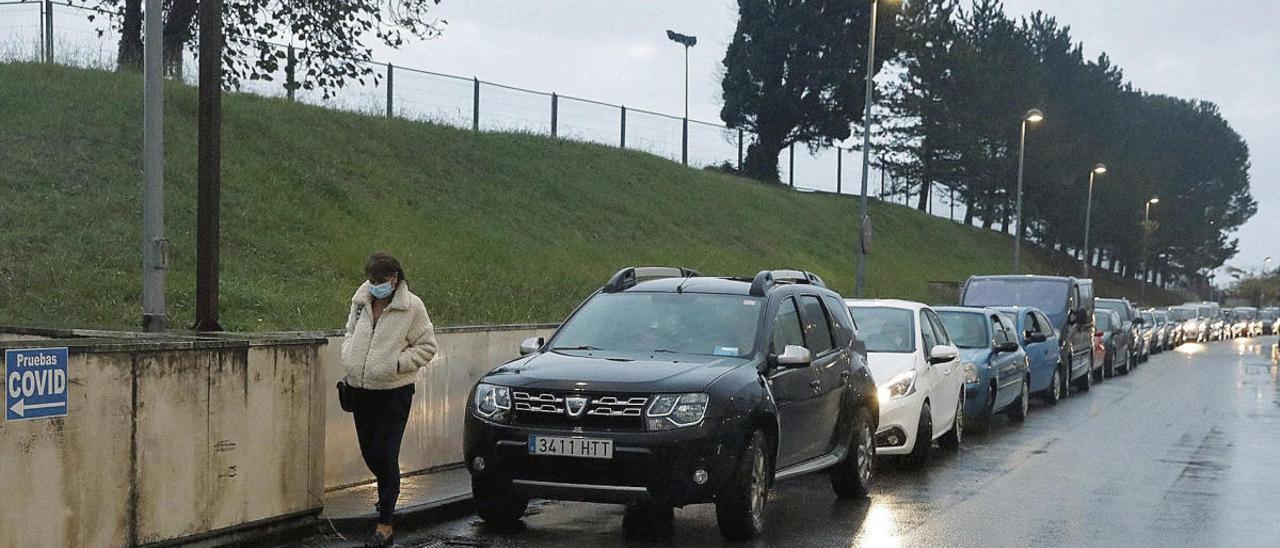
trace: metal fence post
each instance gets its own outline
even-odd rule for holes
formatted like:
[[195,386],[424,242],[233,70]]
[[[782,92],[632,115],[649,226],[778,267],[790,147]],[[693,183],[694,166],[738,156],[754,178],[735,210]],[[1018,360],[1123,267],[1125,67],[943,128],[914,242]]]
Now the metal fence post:
[[738,128],[737,153],[737,167],[738,171],[742,171],[743,163],[743,130]]
[[789,185],[793,188],[795,187],[794,176],[794,149],[795,143],[793,142],[789,147]]
[[386,68],[386,77],[387,83],[386,90],[386,117],[391,119],[394,115],[394,82],[394,69],[392,63],[387,63]]
[[287,94],[288,101],[295,101],[296,97],[295,93],[298,86],[296,80],[296,54],[294,46],[290,45],[287,48],[286,75],[286,81],[285,86]]
[[45,35],[44,39],[45,45],[45,62],[52,64],[54,60],[53,6],[52,0],[44,0],[44,27]]
[[842,174],[843,172],[842,155],[843,150],[838,146],[834,148],[836,148],[837,158],[837,194],[842,194]]
[[626,149],[626,134],[627,112],[625,105],[620,107],[620,149]]
[[689,121],[687,117],[684,117],[682,125],[682,164],[686,166],[688,165],[688,147],[689,125]]
[[473,131],[479,132],[480,93],[480,82],[477,77],[473,77],[474,88],[473,89]]
[[558,96],[554,91],[551,95],[551,136],[555,139],[558,135]]

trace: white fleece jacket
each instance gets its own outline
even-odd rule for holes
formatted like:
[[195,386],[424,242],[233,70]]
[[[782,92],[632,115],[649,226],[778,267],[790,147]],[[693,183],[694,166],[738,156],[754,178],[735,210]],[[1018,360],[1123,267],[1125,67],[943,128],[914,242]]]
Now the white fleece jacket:
[[398,388],[415,382],[417,370],[427,365],[437,353],[437,344],[432,323],[420,298],[410,292],[406,282],[401,281],[389,305],[384,309],[375,326],[371,306],[372,299],[368,282],[363,283],[352,298],[352,302],[345,330],[346,336],[342,345],[342,361],[346,370],[348,384],[354,387],[373,390],[384,390]]

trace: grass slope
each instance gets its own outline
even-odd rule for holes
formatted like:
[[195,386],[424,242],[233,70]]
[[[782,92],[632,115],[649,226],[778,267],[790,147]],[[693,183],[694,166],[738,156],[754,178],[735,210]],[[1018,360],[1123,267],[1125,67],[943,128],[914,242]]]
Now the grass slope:
[[[643,153],[526,135],[473,133],[447,127],[347,113],[240,94],[225,96],[222,231],[222,319],[225,328],[239,330],[331,328],[342,324],[349,295],[361,280],[363,260],[371,250],[386,249],[401,257],[411,283],[440,325],[557,321],[618,268],[629,265],[668,264],[696,267],[705,273],[749,276],[766,266],[813,269],[844,293],[852,290],[857,202],[855,198],[799,193],[730,176],[695,170]],[[136,76],[27,64],[0,64],[0,324],[118,328],[136,326],[140,316],[141,80]],[[1008,237],[934,218],[904,207],[872,203],[877,235],[867,283],[870,295],[926,299],[926,282],[1008,270]],[[174,84],[166,90],[166,223],[172,251],[167,297],[172,324],[189,324],[194,313],[196,92]],[[1036,273],[1074,272],[1070,259],[1032,251],[1026,261]],[[1137,294],[1136,287],[1104,279],[1103,293]]]

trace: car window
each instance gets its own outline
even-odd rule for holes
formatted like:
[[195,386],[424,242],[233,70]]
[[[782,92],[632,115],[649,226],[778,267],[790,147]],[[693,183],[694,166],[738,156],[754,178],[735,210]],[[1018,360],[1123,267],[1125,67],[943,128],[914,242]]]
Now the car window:
[[869,352],[911,353],[916,351],[916,338],[914,334],[913,316],[910,310],[891,307],[877,307],[856,306],[848,308],[858,327]]
[[1042,312],[1036,311],[1038,312],[1033,312],[1039,321],[1041,333],[1050,338],[1055,335],[1055,330],[1053,325],[1049,320]]
[[756,337],[763,317],[760,299],[741,296],[691,293],[637,292],[602,293],[593,297],[576,312],[557,333],[551,344],[554,350],[576,350],[595,349],[612,352],[653,352],[659,350],[676,354],[692,354],[734,357],[745,357],[755,351]]
[[815,356],[828,351],[835,346],[832,337],[830,321],[818,297],[811,295],[802,295],[800,299],[801,311],[805,332],[805,337],[810,351]]
[[774,354],[781,354],[787,345],[805,346],[799,315],[793,297],[788,297],[781,302],[774,319],[772,345]]
[[1019,339],[1016,328],[1013,323],[1009,318],[1001,316],[999,319],[1004,326],[1006,335],[1006,341],[1015,343],[1019,342]]
[[999,320],[998,316],[993,316],[990,317],[993,336],[993,343],[997,345],[1003,344],[1009,340],[1009,335],[1005,328],[1004,324]]
[[950,336],[944,325],[936,313],[931,310],[926,310],[925,313],[929,320],[933,328],[934,333],[937,338],[939,344],[948,345],[952,345],[953,344]]
[[966,286],[963,297],[963,305],[973,307],[1000,306],[1028,306],[1055,313],[1066,312],[1064,305],[1075,296],[1067,282],[1059,280],[994,278],[975,278]]
[[1042,329],[1039,320],[1035,314],[1031,312],[1027,312],[1025,316],[1026,320],[1025,327],[1025,333],[1035,333],[1042,332]]
[[1111,313],[1107,311],[1095,313],[1095,323],[1098,330],[1104,332],[1113,330],[1114,328],[1111,323]]
[[843,330],[846,337],[857,337],[857,328],[846,306],[840,299],[833,297],[824,297],[824,301],[837,331]]
[[930,353],[933,347],[938,345],[938,339],[931,324],[922,310],[920,313],[920,329],[924,345],[923,349],[926,354]]
[[961,348],[989,348],[992,342],[985,324],[986,320],[981,313],[946,311],[942,311],[940,316],[948,335],[952,338],[954,344]]

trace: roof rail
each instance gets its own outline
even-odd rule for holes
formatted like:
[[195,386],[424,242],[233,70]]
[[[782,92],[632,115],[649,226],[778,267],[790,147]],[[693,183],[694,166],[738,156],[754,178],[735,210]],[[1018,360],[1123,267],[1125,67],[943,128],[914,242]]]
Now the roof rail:
[[756,296],[764,296],[773,286],[781,284],[800,284],[811,285],[826,288],[825,282],[817,275],[807,271],[791,270],[765,270],[760,272],[754,277],[749,294]]
[[681,267],[627,267],[614,274],[601,290],[605,293],[614,293],[623,291],[632,287],[643,281],[647,281],[668,278],[676,278],[699,277],[700,273],[692,269]]

